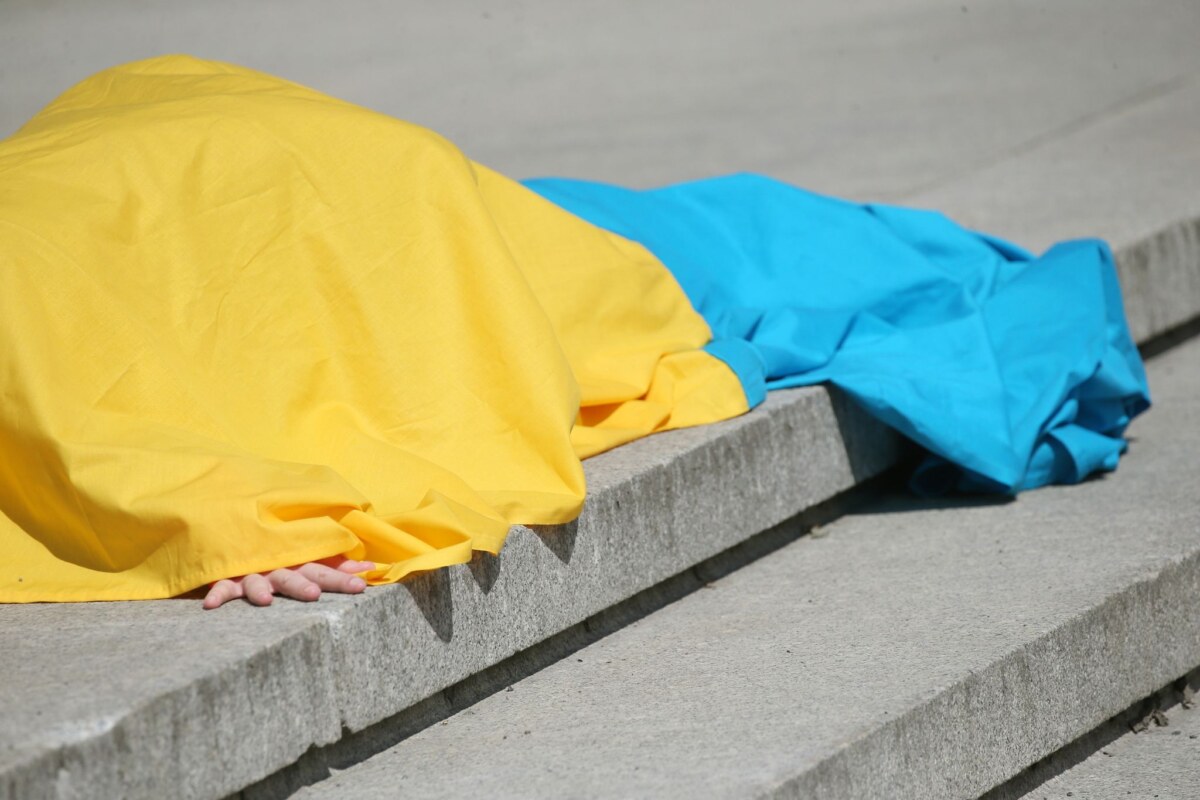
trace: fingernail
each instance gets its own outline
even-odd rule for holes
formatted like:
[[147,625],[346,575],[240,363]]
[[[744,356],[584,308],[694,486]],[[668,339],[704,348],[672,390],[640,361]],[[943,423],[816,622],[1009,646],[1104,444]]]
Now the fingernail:
[[355,577],[350,580],[350,588],[354,591],[363,591],[366,587],[366,582],[361,578]]

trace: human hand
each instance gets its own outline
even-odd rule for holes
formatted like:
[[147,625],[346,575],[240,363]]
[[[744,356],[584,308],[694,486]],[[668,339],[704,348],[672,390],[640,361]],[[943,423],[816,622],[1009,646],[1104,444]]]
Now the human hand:
[[220,580],[212,583],[203,602],[204,609],[214,609],[231,600],[243,598],[255,606],[270,605],[277,594],[304,601],[316,601],[323,591],[354,594],[362,592],[367,583],[355,574],[376,568],[373,562],[349,560],[339,556],[288,568],[283,568],[262,574],[251,574],[235,578]]

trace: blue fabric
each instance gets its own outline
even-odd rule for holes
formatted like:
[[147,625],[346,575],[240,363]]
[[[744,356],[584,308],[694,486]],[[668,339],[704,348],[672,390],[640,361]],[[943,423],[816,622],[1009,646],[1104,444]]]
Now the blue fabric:
[[760,404],[765,400],[767,388],[765,365],[753,344],[743,339],[715,339],[703,348],[707,352],[721,360],[732,369],[742,384],[748,406],[752,408]]
[[912,477],[915,490],[929,493],[950,490],[1014,492],[1050,483],[1074,483],[1096,471],[1114,469],[1125,445],[1122,435],[1131,418],[1149,406],[1149,392],[1140,358],[1127,329],[1111,251],[1098,239],[1060,243],[1038,258],[1001,240],[966,230],[938,213],[883,205],[860,205],[808,192],[761,176],[742,174],[643,191],[565,179],[527,180],[526,186],[575,214],[648,247],[672,272],[714,333],[710,352],[726,361],[740,377],[753,404],[769,389],[828,381],[842,388],[872,413],[931,452]]

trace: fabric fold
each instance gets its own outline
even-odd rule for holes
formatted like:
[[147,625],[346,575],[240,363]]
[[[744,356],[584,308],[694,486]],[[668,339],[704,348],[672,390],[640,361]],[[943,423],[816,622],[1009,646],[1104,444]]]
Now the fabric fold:
[[[694,306],[708,321],[716,341],[738,341],[758,355],[769,389],[829,382],[842,388],[871,413],[929,451],[931,460],[914,474],[913,487],[922,492],[950,490],[1014,492],[1050,483],[1070,483],[1115,466],[1126,424],[1151,402],[1144,371],[1127,327],[1111,251],[1098,239],[1062,243],[1037,258],[1011,243],[967,230],[938,213],[876,204],[861,205],[812,193],[758,175],[740,174],[647,190],[565,179],[536,179],[525,184],[570,212],[648,247],[675,275]],[[757,397],[757,376],[746,374],[747,395]]]
[[577,517],[586,493],[580,457],[667,427],[708,422],[747,410],[734,372],[702,349],[711,333],[668,271],[643,248],[599,229],[464,157],[451,143],[429,131],[252,70],[174,55],[115,67],[69,90],[0,147],[0,539],[0,601],[131,599],[172,596],[214,580],[342,554],[379,563],[373,582],[467,560],[473,548],[497,552],[511,524],[557,524]]

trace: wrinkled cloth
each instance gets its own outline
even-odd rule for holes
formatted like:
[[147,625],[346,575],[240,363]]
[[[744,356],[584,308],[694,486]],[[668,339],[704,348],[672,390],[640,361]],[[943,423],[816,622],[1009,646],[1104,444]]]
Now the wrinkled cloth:
[[563,178],[526,181],[532,190],[590,222],[647,246],[673,272],[696,309],[703,315],[754,402],[768,389],[829,382],[843,389],[872,414],[925,448],[931,454],[913,474],[912,487],[923,494],[957,490],[1011,493],[1052,483],[1074,483],[1098,471],[1115,469],[1125,448],[1124,429],[1151,402],[1144,369],[1127,327],[1111,251],[1098,239],[1060,243],[1037,257],[1009,243],[964,229],[939,213],[874,204],[861,205],[812,193],[758,175],[742,174],[641,191]]
[[102,71],[69,90],[0,147],[0,602],[166,598],[215,580],[335,556],[376,561],[373,584],[469,559],[473,549],[497,552],[513,523],[562,523],[577,516],[586,493],[580,458],[652,432],[731,417],[748,408],[741,384],[725,362],[704,351],[711,333],[667,270],[641,246],[592,226],[462,155],[453,145],[429,131],[251,70],[176,55]]

